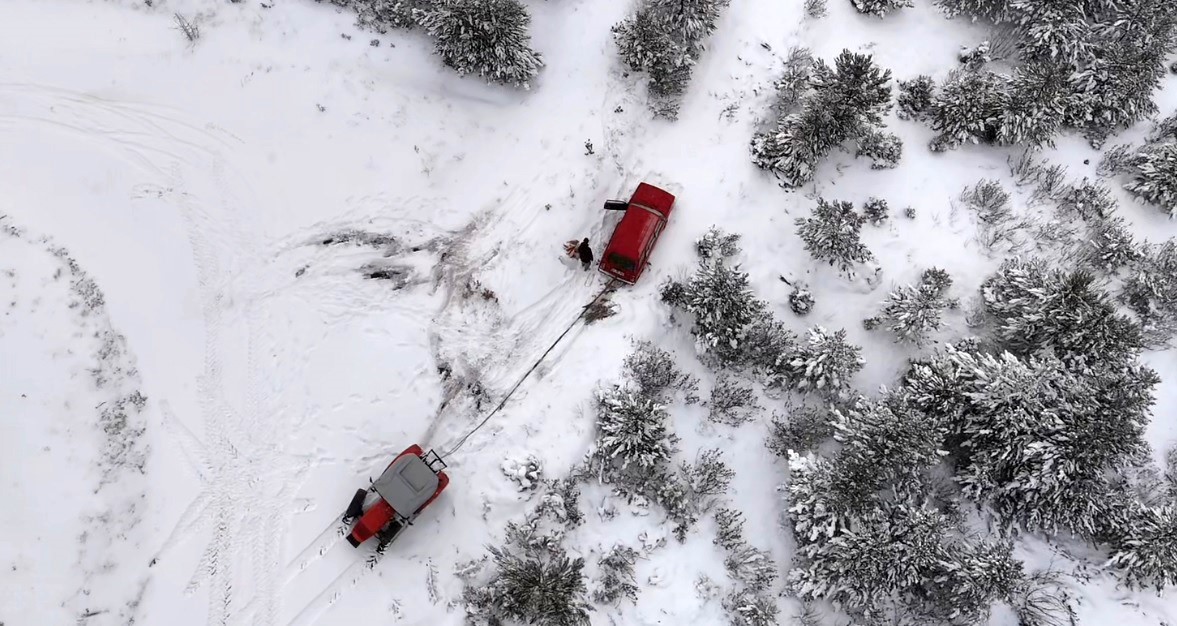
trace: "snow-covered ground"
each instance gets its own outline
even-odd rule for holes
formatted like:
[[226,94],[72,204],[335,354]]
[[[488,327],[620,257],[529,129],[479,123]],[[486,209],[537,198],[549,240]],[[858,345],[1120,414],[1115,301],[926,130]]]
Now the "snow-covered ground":
[[[892,383],[909,350],[861,327],[893,284],[912,282],[933,263],[953,274],[956,295],[969,295],[1001,260],[978,245],[970,215],[952,206],[962,188],[982,178],[1009,179],[1008,150],[975,146],[940,155],[923,149],[933,132],[916,122],[887,121],[907,144],[898,169],[875,171],[843,154],[825,161],[814,184],[789,194],[749,162],[748,141],[768,116],[773,81],[790,46],[805,45],[827,60],[843,48],[870,52],[898,78],[948,73],[958,47],[985,39],[980,27],[945,19],[925,2],[879,22],[835,1],[823,21],[803,20],[801,2],[737,1],[724,11],[675,122],[650,119],[639,77],[624,74],[609,29],[632,9],[627,2],[530,1],[532,39],[547,64],[530,91],[487,86],[444,69],[418,33],[358,31],[350,12],[305,0],[279,2],[7,0],[0,7],[0,498],[0,624],[461,624],[459,564],[479,558],[530,505],[500,470],[504,460],[535,455],[548,476],[560,476],[583,457],[592,439],[592,394],[599,382],[615,380],[633,339],[655,340],[710,387],[710,373],[692,360],[693,341],[658,299],[658,285],[693,265],[695,239],[715,223],[742,236],[743,264],[758,294],[799,330],[813,324],[846,329],[868,358],[854,384],[865,391]],[[618,315],[572,331],[498,415],[450,458],[451,487],[372,569],[333,530],[352,493],[410,442],[447,451],[495,404],[604,285],[599,274],[582,272],[559,258],[563,241],[588,235],[599,253],[616,217],[599,209],[607,198],[624,198],[644,179],[679,195],[674,216],[640,285],[617,292]],[[791,546],[781,523],[783,464],[763,447],[768,417],[734,430],[708,424],[697,406],[673,413],[683,458],[722,445],[736,474],[730,498],[746,515],[748,539],[786,567]],[[725,611],[695,593],[697,576],[722,570],[723,555],[704,532],[639,560],[637,606],[592,614],[599,624],[719,624]],[[819,195],[860,203],[873,195],[918,212],[863,233],[882,270],[879,281],[848,281],[808,258],[793,228]],[[1102,574],[1083,590],[1084,624],[1156,625],[1177,620],[1174,598],[1120,590]],[[648,533],[670,535],[657,516],[604,518],[596,513],[605,493],[586,490],[582,505],[588,520],[569,541],[585,556]],[[1177,352],[1146,355],[1163,380],[1147,438],[1158,452],[1177,444]],[[1070,136],[1047,156],[1077,177],[1094,173],[1099,153]],[[1124,213],[1144,237],[1159,242],[1177,232],[1161,213],[1123,199]],[[784,278],[808,281],[818,304],[805,321],[788,314]],[[174,12],[196,19],[202,36],[192,45],[175,29]],[[1042,565],[1054,558],[1047,544],[1030,541],[1018,555]],[[1177,80],[1169,76],[1158,100],[1165,115],[1177,108]],[[480,407],[463,384],[477,381],[490,397]],[[782,597],[782,624],[797,609]]]

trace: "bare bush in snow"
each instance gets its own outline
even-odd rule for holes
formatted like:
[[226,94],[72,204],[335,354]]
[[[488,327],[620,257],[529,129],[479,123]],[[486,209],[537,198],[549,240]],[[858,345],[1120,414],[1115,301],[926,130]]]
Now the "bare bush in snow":
[[735,378],[721,375],[713,386],[708,404],[709,411],[708,419],[714,422],[731,426],[738,426],[751,420],[754,413],[760,409],[754,390],[750,387],[739,383]]

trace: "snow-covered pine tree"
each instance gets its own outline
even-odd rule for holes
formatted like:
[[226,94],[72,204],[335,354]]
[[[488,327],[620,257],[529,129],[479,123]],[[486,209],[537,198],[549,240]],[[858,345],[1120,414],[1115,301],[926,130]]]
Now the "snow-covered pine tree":
[[956,480],[966,497],[991,507],[1005,519],[1031,529],[1055,532],[1062,528],[1087,537],[1096,537],[1102,519],[1121,505],[1110,497],[1109,476],[1146,450],[1142,435],[1153,400],[1152,390],[1158,381],[1155,373],[1134,362],[1082,356],[1071,357],[1067,363],[1050,354],[1022,360],[1009,353],[990,356],[973,345],[960,349],[950,346],[929,360],[915,362],[903,380],[903,396],[914,408],[942,415],[955,458]]
[[874,15],[879,17],[883,17],[893,11],[903,8],[913,6],[911,0],[850,0],[856,9],[861,13]]
[[725,364],[737,364],[744,356],[741,344],[750,325],[764,316],[765,304],[754,296],[748,284],[748,275],[735,267],[731,267],[721,258],[701,259],[695,275],[685,283],[672,281],[663,287],[661,294],[663,301],[692,315],[694,319],[692,331],[700,348],[713,355]]
[[1062,357],[1098,355],[1107,360],[1124,361],[1133,358],[1141,349],[1141,331],[1138,325],[1117,312],[1109,297],[1095,286],[1093,275],[1083,270],[1068,272],[1049,268],[1043,261],[1010,259],[1004,262],[999,270],[982,284],[981,293],[984,310],[993,324],[995,337],[1002,347],[1018,355],[1026,355],[1049,348]]
[[919,75],[911,80],[903,80],[898,82],[897,110],[897,118],[905,120],[921,120],[925,118],[932,105],[935,83],[931,76],[925,75]]
[[798,353],[788,362],[792,383],[801,391],[818,393],[830,397],[839,397],[849,388],[850,380],[864,365],[865,361],[861,355],[861,348],[847,342],[845,329],[831,332],[820,326],[816,326],[810,329],[806,343],[800,347]]
[[1036,147],[1043,145],[1053,146],[1053,138],[1061,128],[1074,88],[1070,83],[1071,69],[1059,63],[1048,61],[1036,61],[1019,66],[1008,84],[1008,92],[1005,106],[1000,115],[996,142],[1000,144]]
[[583,572],[584,560],[579,558],[571,559],[562,552],[550,557],[520,557],[509,549],[490,547],[496,568],[491,579],[483,585],[467,587],[465,595],[468,617],[472,622],[494,626],[508,619],[543,626],[588,626],[590,608],[585,599],[587,588]]
[[1038,61],[1045,60],[1062,62],[1074,66],[1089,58],[1093,39],[1093,25],[1087,14],[1101,11],[1099,5],[1107,3],[1099,0],[1085,4],[1069,0],[1010,0],[1004,21],[1015,25],[1019,48],[1025,58]]
[[642,6],[632,15],[613,26],[612,31],[621,59],[631,71],[649,71],[658,66],[668,63],[672,59],[677,59],[681,54],[671,37],[660,13],[650,6]]
[[866,157],[871,159],[871,169],[891,169],[897,167],[902,156],[903,142],[897,135],[872,128],[861,133],[857,140],[857,149],[855,153],[855,157]]
[[757,133],[752,140],[753,161],[758,167],[773,171],[784,187],[797,187],[812,179],[816,165],[830,150],[844,142],[880,125],[890,106],[890,71],[879,68],[870,55],[855,54],[845,49],[836,59],[833,68],[821,60],[815,61],[809,69],[808,83],[812,90],[804,97],[801,112],[793,113],[786,109],[773,131]]
[[946,431],[938,416],[922,411],[899,395],[879,401],[870,401],[860,397],[842,409],[832,409],[833,438],[842,445],[833,461],[835,470],[831,485],[837,492],[865,501],[888,486],[902,484],[915,480],[922,471],[937,464],[945,453],[940,450]]
[[598,392],[597,437],[595,455],[617,471],[631,470],[638,473],[647,473],[651,470],[668,463],[676,447],[677,439],[670,430],[666,411],[655,399],[623,387],[615,385]]
[[1100,2],[1103,10],[1093,31],[1096,36],[1090,40],[1091,50],[1099,52],[1088,55],[1076,74],[1077,98],[1067,117],[1067,125],[1083,129],[1093,147],[1100,147],[1111,133],[1131,125],[1155,113],[1157,109],[1152,97],[1164,74],[1163,60],[1173,51],[1175,44],[1174,34],[1177,29],[1177,14],[1169,0],[1134,0],[1126,3]]
[[815,105],[832,107],[831,114],[837,121],[834,127],[847,129],[846,135],[855,136],[863,127],[879,125],[891,106],[890,70],[883,69],[876,64],[871,55],[854,53],[848,50],[844,50],[836,57],[832,68],[821,60],[816,61],[812,69],[810,81],[816,93]]
[[651,8],[662,17],[662,21],[669,30],[673,39],[684,47],[694,59],[704,50],[704,41],[714,31],[722,10],[727,5],[729,0],[649,0]]
[[525,7],[517,0],[432,0],[426,8],[418,9],[414,14],[418,22],[434,40],[434,52],[440,56],[446,65],[456,70],[460,75],[475,74],[490,81],[529,88],[529,83],[538,73],[543,64],[541,55],[530,48],[528,29],[530,18]]
[[937,91],[928,110],[931,127],[940,134],[929,145],[934,152],[954,148],[965,142],[980,143],[993,143],[999,139],[1002,113],[1008,109],[1009,77],[986,70],[972,71],[955,69]]
[[797,234],[802,239],[805,248],[815,260],[826,262],[844,272],[850,272],[853,265],[867,262],[873,259],[873,255],[860,240],[863,217],[856,213],[852,204],[845,201],[827,201],[820,197],[811,218],[799,218],[795,222],[798,227]]

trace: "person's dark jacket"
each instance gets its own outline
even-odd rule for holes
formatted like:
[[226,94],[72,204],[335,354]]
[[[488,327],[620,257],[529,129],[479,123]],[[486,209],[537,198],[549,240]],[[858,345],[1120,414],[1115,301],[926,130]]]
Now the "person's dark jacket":
[[593,253],[586,237],[578,246],[577,251],[580,261],[587,264],[593,262]]

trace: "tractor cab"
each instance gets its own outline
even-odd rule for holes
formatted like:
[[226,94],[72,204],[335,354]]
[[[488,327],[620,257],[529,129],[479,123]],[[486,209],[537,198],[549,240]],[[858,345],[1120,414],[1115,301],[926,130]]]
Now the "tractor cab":
[[346,538],[354,548],[373,536],[378,536],[380,551],[389,543],[431,503],[436,499],[449,483],[444,461],[433,451],[425,453],[419,445],[414,444],[395,457],[369,488],[357,490],[343,518],[348,523],[358,517],[358,522]]

